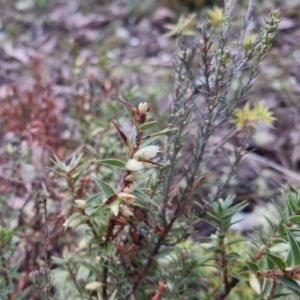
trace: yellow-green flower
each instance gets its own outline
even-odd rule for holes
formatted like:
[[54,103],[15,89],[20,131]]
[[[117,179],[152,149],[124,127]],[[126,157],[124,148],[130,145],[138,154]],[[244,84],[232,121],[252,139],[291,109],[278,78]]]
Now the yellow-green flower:
[[167,37],[170,37],[181,33],[184,35],[194,35],[195,33],[194,29],[197,23],[196,19],[195,21],[196,15],[195,13],[185,16],[181,16],[178,21],[177,24],[168,24],[164,26],[171,31],[164,35]]
[[241,109],[236,109],[232,123],[236,124],[239,127],[250,127],[255,128],[256,124],[255,124],[257,120],[256,116],[251,109],[249,103],[248,103]]
[[259,101],[261,102],[256,103],[253,108],[253,112],[254,112],[256,116],[259,121],[263,122],[270,127],[273,128],[273,126],[272,122],[277,119],[273,116],[273,113],[269,111],[268,107],[262,102],[264,101]]
[[258,36],[257,34],[253,33],[249,34],[247,34],[244,39],[243,43],[243,47],[244,51],[247,51],[251,49],[251,47],[256,40]]
[[249,104],[248,102],[244,107],[240,109],[236,109],[232,123],[236,124],[238,127],[251,128],[256,128],[257,122],[260,121],[264,123],[268,126],[272,128],[273,128],[272,122],[277,119],[273,116],[273,113],[269,111],[268,107],[261,101],[255,104],[254,105],[252,109]]
[[223,9],[217,6],[214,6],[213,9],[208,10],[207,13],[209,17],[209,23],[214,26],[217,26],[222,22],[223,18]]

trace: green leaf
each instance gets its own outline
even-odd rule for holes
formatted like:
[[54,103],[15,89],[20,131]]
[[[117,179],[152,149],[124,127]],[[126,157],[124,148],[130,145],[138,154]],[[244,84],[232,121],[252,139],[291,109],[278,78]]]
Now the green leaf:
[[51,257],[51,261],[55,264],[61,265],[66,264],[67,264],[68,260],[67,260],[64,258],[53,256]]
[[249,239],[245,237],[240,237],[242,238],[238,238],[230,240],[227,242],[226,241],[226,246],[237,243],[245,242],[249,240]]
[[300,265],[300,251],[299,246],[297,242],[291,233],[289,229],[289,228],[286,227],[286,232],[288,237],[289,243],[291,247],[291,250],[293,258],[294,265],[296,266]]
[[292,267],[294,266],[293,257],[292,251],[291,248],[289,250],[286,258],[285,261],[288,267]]
[[61,173],[50,168],[46,168],[55,174],[62,177],[66,177],[67,176],[66,173]]
[[72,222],[78,218],[82,217],[82,214],[78,212],[73,214],[72,214],[66,221],[64,225],[65,229],[64,231],[66,231],[66,230],[69,226],[71,223]]
[[266,261],[267,265],[267,269],[270,270],[274,270],[276,265],[275,264],[269,257],[265,256]]
[[265,254],[280,270],[285,270],[287,267],[286,263],[278,256],[277,256],[266,251]]
[[152,121],[142,124],[139,128],[140,131],[144,131],[150,128],[157,123],[157,120],[153,120],[155,121]]
[[96,278],[101,279],[101,273],[100,268],[95,266],[96,265],[93,265],[86,261],[82,260],[83,261],[80,261],[81,266],[82,265],[92,272],[96,277]]
[[167,128],[163,130],[162,131],[155,133],[149,135],[149,137],[155,137],[163,135],[173,131],[177,130],[177,128]]
[[64,163],[55,155],[55,160],[54,160],[50,158],[50,162],[51,161],[60,169],[64,171],[66,170],[66,164]]
[[69,164],[70,168],[72,168],[76,167],[79,163],[83,155],[83,153],[81,153],[81,155],[80,153],[76,159],[76,154],[73,155],[71,160]]
[[96,162],[104,165],[111,166],[116,168],[125,170],[126,169],[125,167],[125,163],[123,161],[116,159],[106,159],[102,160],[97,160]]
[[150,138],[151,137],[146,137],[140,144],[140,148],[142,148],[152,144],[153,142],[157,140],[158,137],[154,137]]
[[251,273],[248,271],[241,271],[243,272],[235,273],[231,273],[231,274],[233,277],[238,279],[239,280],[243,279],[244,280],[248,280]]
[[135,125],[132,129],[131,135],[130,136],[129,141],[131,144],[132,145],[136,144],[135,143],[136,136],[137,134],[137,129]]
[[116,297],[117,291],[116,289],[110,297],[109,300],[116,300]]
[[269,248],[270,252],[275,253],[283,253],[290,249],[290,245],[286,242],[282,243],[275,244]]
[[101,193],[98,193],[90,197],[86,202],[87,206],[93,207],[95,206],[99,206],[99,204],[102,204],[101,197],[103,195],[102,191]]
[[248,268],[252,273],[256,274],[260,269],[258,265],[252,262],[248,261],[247,263],[246,261],[246,264]]
[[72,175],[73,182],[76,183],[78,179],[79,179],[81,174],[88,168],[92,161],[90,160],[81,165],[76,168],[74,173]]
[[239,254],[236,252],[230,252],[232,253],[228,253],[226,256],[226,261],[231,262],[231,261],[235,261],[240,258],[241,258],[240,254]]
[[211,217],[217,224],[220,224],[221,222],[220,218],[213,212],[207,212],[207,215]]
[[93,178],[98,187],[102,190],[104,194],[108,197],[115,194],[114,190],[105,182],[99,179]]
[[145,201],[146,202],[150,203],[158,207],[159,209],[160,207],[160,206],[152,200],[149,196],[142,192],[138,190],[135,190],[132,194]]
[[264,278],[262,290],[261,297],[261,299],[270,299],[268,298],[273,287],[273,280],[265,278]]
[[284,232],[285,231],[284,228],[282,221],[280,223],[279,221],[277,232],[278,230],[278,232],[281,236]]
[[174,247],[167,247],[169,248],[165,248],[159,251],[159,252],[155,257],[156,259],[160,259],[170,255],[171,254],[176,254],[176,248]]
[[[292,295],[292,293],[276,293],[278,294],[274,294],[272,297],[272,299],[275,299],[279,298],[283,299],[287,299],[286,296]],[[285,298],[281,298],[281,297],[285,297]]]
[[298,291],[296,292],[300,292],[300,287],[297,281],[290,277],[286,276],[282,277],[277,278],[278,281],[284,285],[292,289]]
[[287,243],[287,241],[285,239],[281,238],[276,238],[272,239],[272,244],[276,244]]
[[292,216],[288,218],[288,222],[292,223],[293,224],[300,223],[300,215],[296,215]]
[[269,227],[271,230],[271,235],[274,236],[276,230],[275,229],[274,225],[267,216],[264,216],[267,221],[269,225]]

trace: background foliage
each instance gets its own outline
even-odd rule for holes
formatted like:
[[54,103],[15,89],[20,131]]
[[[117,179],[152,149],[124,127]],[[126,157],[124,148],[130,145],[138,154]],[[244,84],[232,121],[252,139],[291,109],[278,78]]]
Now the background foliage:
[[206,1],[147,1],[147,5],[138,1],[36,1],[1,1],[0,106],[0,207],[0,294],[2,299],[259,299],[299,299],[299,206],[298,81],[299,54],[298,50],[299,18],[297,1],[258,3],[225,3]]

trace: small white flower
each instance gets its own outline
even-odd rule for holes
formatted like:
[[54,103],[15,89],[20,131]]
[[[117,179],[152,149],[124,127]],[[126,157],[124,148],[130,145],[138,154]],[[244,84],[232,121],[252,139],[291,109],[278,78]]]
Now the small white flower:
[[122,192],[121,192],[117,194],[118,198],[122,200],[130,200],[138,198],[134,195],[128,193]]
[[128,217],[133,217],[134,215],[134,214],[130,208],[126,205],[120,205],[120,212],[121,212],[123,216]]
[[160,153],[160,147],[156,145],[151,145],[140,149],[134,154],[134,158],[137,159],[149,159],[154,157],[159,151]]
[[132,193],[133,192],[135,188],[134,183],[130,182],[132,183],[127,184],[127,186],[122,190],[126,193]]
[[86,206],[86,201],[84,200],[78,199],[74,201],[76,202],[74,203],[76,203],[78,208],[84,209]]
[[91,282],[87,284],[86,283],[85,289],[90,290],[99,290],[103,285],[101,282],[97,281],[93,282]]
[[119,202],[117,202],[117,203],[111,206],[110,208],[114,216],[117,217],[119,214],[120,209],[119,208]]
[[123,201],[128,204],[133,205],[135,204],[136,200],[136,196],[122,192],[117,195],[119,199]]
[[128,175],[125,179],[129,181],[139,181],[147,178],[151,175],[146,173],[142,173],[134,172],[136,173],[132,173]]
[[135,159],[129,159],[126,164],[126,166],[125,166],[127,170],[132,171],[132,172],[141,170],[144,167],[142,162],[140,162]]
[[144,114],[146,114],[148,110],[148,103],[146,102],[141,102],[138,106],[139,111]]

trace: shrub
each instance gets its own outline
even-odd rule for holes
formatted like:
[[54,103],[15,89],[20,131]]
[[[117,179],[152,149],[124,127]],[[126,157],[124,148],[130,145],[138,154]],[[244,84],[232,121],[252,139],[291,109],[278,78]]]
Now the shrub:
[[[279,22],[279,10],[272,10],[258,34],[249,40],[247,31],[254,5],[251,0],[237,44],[232,29],[236,24],[232,16],[233,6],[227,3],[222,11],[216,8],[209,12],[209,19],[197,25],[196,31],[187,26],[194,40],[184,36],[185,26],[168,26],[174,34],[181,34],[178,40],[178,53],[174,59],[175,72],[171,106],[165,123],[162,119],[156,131],[158,121],[153,117],[150,103],[137,100],[133,90],[114,98],[114,104],[102,106],[106,120],[95,120],[95,116],[82,114],[82,132],[91,132],[85,143],[91,154],[81,153],[82,147],[67,159],[56,156],[49,172],[44,169],[38,185],[47,195],[43,200],[41,192],[37,192],[33,224],[27,226],[28,216],[20,209],[18,228],[7,226],[0,229],[1,271],[4,277],[0,283],[2,296],[12,300],[32,296],[32,290],[23,289],[22,293],[12,292],[18,273],[29,265],[11,265],[20,251],[31,267],[30,279],[43,299],[255,299],[271,299],[285,295],[293,290],[299,291],[299,269],[300,261],[298,239],[300,191],[289,184],[284,188],[282,204],[273,203],[278,215],[278,222],[266,218],[269,226],[266,232],[254,231],[247,238],[231,229],[236,221],[232,218],[246,206],[247,202],[237,203],[228,192],[228,185],[246,153],[246,141],[259,121],[271,126],[275,118],[262,101],[250,104],[249,92],[270,47]],[[229,156],[230,169],[224,178],[213,179],[208,162],[213,160],[231,137],[235,137],[234,147],[225,153]],[[45,132],[50,135],[59,131],[59,118],[54,114],[46,129],[34,131],[34,144],[37,150],[44,143]],[[26,238],[25,251],[14,246],[20,237]],[[8,118],[5,126],[16,126],[24,131],[22,122],[10,123]],[[39,257],[44,256],[44,261],[38,266],[30,251]],[[38,80],[37,91],[48,92]],[[9,111],[3,106],[0,112],[4,117]],[[127,114],[117,113],[117,106],[122,107]],[[217,138],[221,130],[227,132],[221,140]],[[41,113],[27,115],[34,121]],[[204,193],[207,185],[211,186],[209,195]],[[46,97],[48,105],[53,104],[52,98]],[[19,113],[18,107],[19,99],[14,110]],[[207,232],[199,230],[199,223]],[[190,25],[193,15],[187,17]],[[107,116],[112,117],[110,127]],[[15,215],[5,217],[11,221]]]

